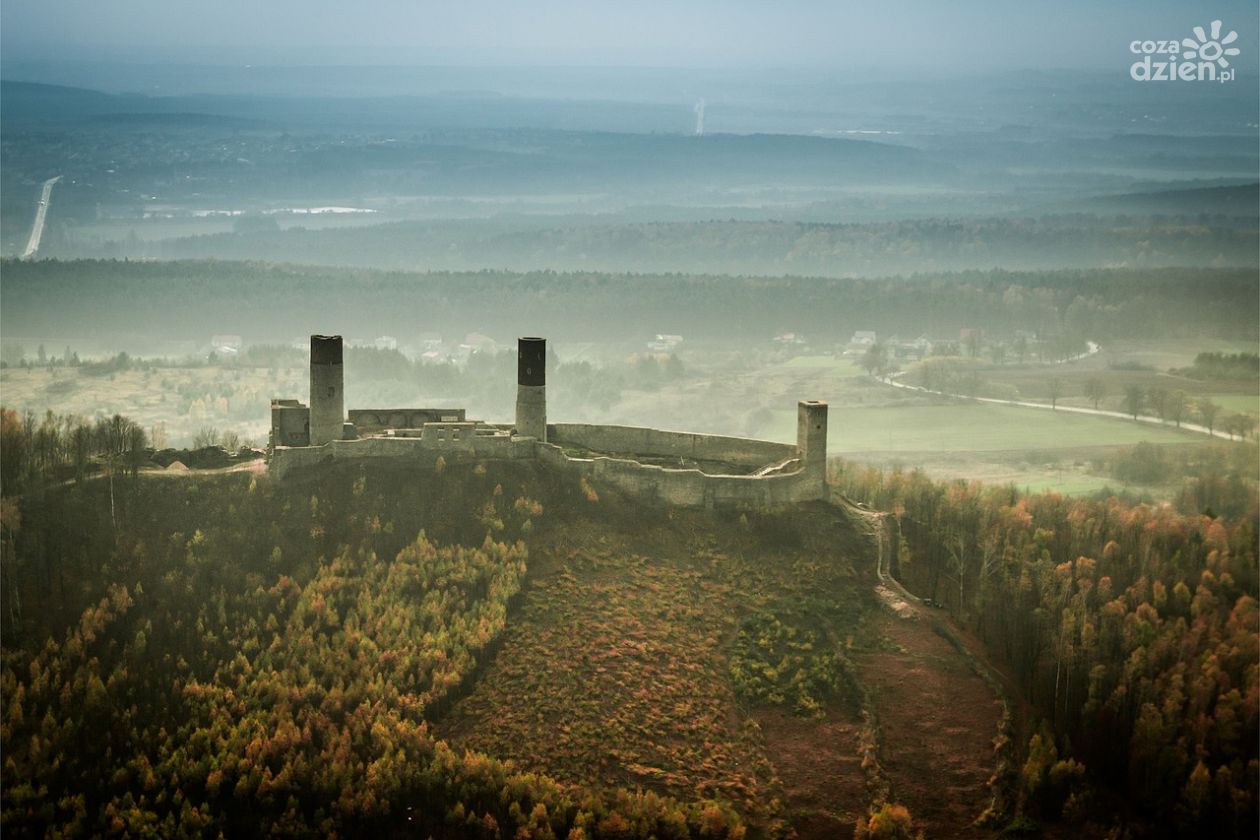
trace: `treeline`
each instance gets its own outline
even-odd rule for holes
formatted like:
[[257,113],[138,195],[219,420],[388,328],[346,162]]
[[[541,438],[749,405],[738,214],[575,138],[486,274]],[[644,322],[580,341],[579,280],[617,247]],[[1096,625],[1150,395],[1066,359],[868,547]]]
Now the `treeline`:
[[1111,265],[1255,265],[1256,231],[1229,218],[1197,216],[1163,217],[1071,214],[1030,218],[931,218],[869,223],[825,223],[725,220],[605,224],[478,220],[454,222],[414,221],[337,228],[240,231],[150,242],[61,242],[54,253],[63,257],[123,257],[153,259],[240,259],[405,269],[431,265],[450,270],[515,269],[674,271],[766,274],[803,273],[834,277],[932,270],[962,270],[1000,265],[1025,270],[1096,267]]
[[1177,510],[1190,515],[1205,512],[1209,515],[1237,519],[1256,509],[1258,505],[1256,467],[1258,455],[1256,445],[1209,446],[1190,449],[1168,447],[1142,442],[1132,447],[1120,450],[1095,466],[1125,484],[1164,485],[1175,483],[1179,485],[1173,503]]
[[1260,302],[1253,269],[1131,269],[1033,272],[983,271],[873,279],[848,279],[580,272],[400,272],[216,262],[42,261],[0,262],[5,278],[5,305],[0,321],[5,334],[131,335],[139,330],[156,339],[180,339],[230,331],[252,344],[309,334],[312,324],[334,323],[338,332],[350,335],[393,335],[408,344],[423,330],[455,335],[478,331],[503,341],[521,334],[543,334],[559,340],[642,343],[657,333],[676,333],[688,339],[765,341],[785,330],[802,332],[819,341],[846,342],[855,330],[875,330],[881,335],[953,337],[964,327],[979,327],[989,334],[1010,334],[1017,330],[1095,340],[1211,335],[1255,339],[1255,309]]
[[1025,496],[1012,489],[965,482],[937,483],[920,474],[852,467],[841,477],[845,494],[895,514],[890,527],[900,532],[899,575],[916,594],[945,605],[1002,657],[1018,685],[1044,719],[1046,730],[1034,736],[1021,780],[1025,816],[1108,826],[1128,823],[1159,836],[1253,837],[1258,825],[1260,662],[1257,601],[1257,508],[1231,519],[1175,512],[1171,507],[1067,499],[1052,493]]
[[29,411],[19,415],[14,409],[0,408],[0,492],[5,496],[15,495],[54,481],[72,478],[82,480],[94,465],[93,459],[103,460],[111,469],[120,468],[133,477],[148,459],[148,436],[144,429],[128,418],[118,415],[93,421],[72,415],[56,415],[49,410],[41,419]]
[[1204,379],[1254,379],[1260,375],[1260,355],[1249,353],[1230,354],[1215,352],[1204,352],[1197,355],[1191,367],[1179,370],[1182,375]]
[[[1208,397],[1193,399],[1180,389],[1169,390],[1161,387],[1144,388],[1136,384],[1125,385],[1121,401],[1124,411],[1136,419],[1141,414],[1157,417],[1163,422],[1172,422],[1179,428],[1183,422],[1196,421],[1212,432],[1219,429],[1234,437],[1245,438],[1256,429],[1257,419],[1253,414],[1243,413],[1222,414],[1220,406]],[[1100,380],[1092,379],[1085,383],[1083,394],[1097,402],[1106,392]]]
[[[740,837],[744,828],[730,807],[714,802],[683,803],[650,793],[566,786],[477,753],[457,753],[430,734],[428,721],[442,711],[497,643],[525,574],[529,555],[521,539],[545,516],[542,503],[504,491],[502,480],[522,487],[532,482],[529,471],[495,475],[471,467],[437,494],[430,479],[407,471],[330,470],[301,486],[278,486],[243,476],[140,482],[130,490],[126,512],[113,532],[100,522],[103,498],[95,482],[23,502],[26,518],[4,541],[5,562],[33,572],[48,526],[74,520],[82,533],[70,538],[90,559],[70,574],[84,586],[107,580],[63,633],[54,618],[32,617],[4,634],[1,739],[6,794],[0,816],[5,832],[174,836],[315,836],[413,833],[452,837]],[[421,520],[462,541],[444,544],[427,535],[402,536]],[[28,580],[49,607],[80,596]],[[195,527],[170,532],[195,507]]]

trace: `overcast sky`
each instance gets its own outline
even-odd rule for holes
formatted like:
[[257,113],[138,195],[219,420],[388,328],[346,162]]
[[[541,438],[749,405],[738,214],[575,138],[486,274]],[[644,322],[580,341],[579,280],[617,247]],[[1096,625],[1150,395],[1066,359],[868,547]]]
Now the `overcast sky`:
[[887,0],[860,3],[828,0],[443,0],[110,0],[1,0],[0,43],[6,62],[36,59],[118,59],[137,62],[355,64],[500,64],[713,67],[805,66],[860,69],[876,73],[969,72],[1032,68],[1107,69],[1127,61],[1128,42],[1138,38],[1181,38],[1217,17],[1238,33],[1244,72],[1256,67],[1258,15],[1256,0],[1215,0],[1205,3],[1171,0]]

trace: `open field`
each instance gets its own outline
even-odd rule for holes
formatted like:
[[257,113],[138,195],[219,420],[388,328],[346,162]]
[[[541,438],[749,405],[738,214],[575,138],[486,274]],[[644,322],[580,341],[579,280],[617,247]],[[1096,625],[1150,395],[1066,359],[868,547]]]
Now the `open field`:
[[[874,452],[890,453],[931,451],[942,453],[1056,449],[1068,447],[1118,445],[1146,441],[1154,443],[1185,443],[1202,439],[1201,435],[1115,419],[978,403],[941,401],[937,404],[918,404],[901,407],[861,407],[831,406],[829,420],[829,453],[840,455]],[[782,441],[795,440],[796,412],[785,410],[776,412],[769,439]]]
[[[870,452],[847,454],[842,457],[848,462],[883,467],[898,466],[905,470],[918,469],[937,479],[966,479],[1001,485],[1012,485],[1030,491],[1051,490],[1063,495],[1090,495],[1104,490],[1128,492],[1156,498],[1167,497],[1172,487],[1130,484],[1098,472],[1095,466],[1125,448],[1104,446],[1066,449],[1037,449],[1004,451],[944,453],[931,451],[913,452]],[[1166,449],[1194,449],[1208,444],[1187,444],[1183,446],[1166,445]]]
[[1260,415],[1260,397],[1254,394],[1218,393],[1212,393],[1204,396],[1221,406],[1225,411],[1230,412],[1246,413],[1254,415]]
[[1211,336],[1204,336],[1191,339],[1181,338],[1169,338],[1158,342],[1123,340],[1107,342],[1100,356],[1108,363],[1120,360],[1133,362],[1161,370],[1191,366],[1196,355],[1203,352],[1236,353],[1255,353],[1257,348],[1254,342],[1216,338]]
[[839,358],[829,355],[806,355],[795,357],[783,364],[783,368],[796,369],[815,369],[825,371],[837,376],[855,376],[862,375],[863,371],[853,360],[846,358]]

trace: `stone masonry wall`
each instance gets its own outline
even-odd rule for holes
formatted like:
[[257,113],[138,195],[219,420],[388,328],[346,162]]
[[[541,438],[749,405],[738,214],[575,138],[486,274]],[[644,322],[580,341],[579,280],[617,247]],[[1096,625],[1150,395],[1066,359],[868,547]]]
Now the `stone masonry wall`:
[[[776,471],[768,475],[709,475],[694,469],[672,469],[614,457],[575,458],[566,455],[561,445],[486,433],[476,433],[476,424],[468,423],[425,424],[421,437],[379,437],[333,442],[321,447],[277,448],[271,461],[270,474],[281,478],[294,468],[314,465],[330,459],[402,458],[430,467],[439,455],[448,461],[459,460],[536,458],[563,474],[592,481],[596,487],[609,485],[635,498],[649,502],[693,508],[728,507],[762,509],[827,498],[826,482],[798,467],[790,472]],[[777,463],[797,456],[796,446],[721,436],[680,433],[634,427],[557,424],[548,428],[561,442],[597,450],[722,461],[752,467]]]
[[547,441],[562,445],[568,444],[603,453],[631,453],[639,455],[665,457],[675,456],[699,460],[717,461],[753,468],[792,458],[798,453],[794,445],[727,436],[667,431],[644,427],[582,424],[549,424]]

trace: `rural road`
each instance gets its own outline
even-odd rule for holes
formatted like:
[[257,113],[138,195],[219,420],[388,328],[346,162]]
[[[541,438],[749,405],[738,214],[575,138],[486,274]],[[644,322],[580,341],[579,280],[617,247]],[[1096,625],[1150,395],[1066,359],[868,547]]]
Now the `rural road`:
[[59,175],[44,181],[33,227],[26,247],[22,255],[23,260],[31,258],[38,252],[45,224],[53,186],[63,177]]
[[[1056,411],[1065,413],[1082,414],[1133,421],[1133,416],[1122,412],[1060,405],[1056,407],[1045,403],[970,396],[930,389],[901,382],[896,379],[905,372],[898,372],[882,377],[876,377],[878,381],[896,388],[926,394],[969,400],[976,402]],[[1148,416],[1139,416],[1135,422],[1208,435],[1223,439],[1234,440],[1232,436],[1218,429],[1210,429],[1200,424],[1182,422],[1179,426],[1171,422]]]

